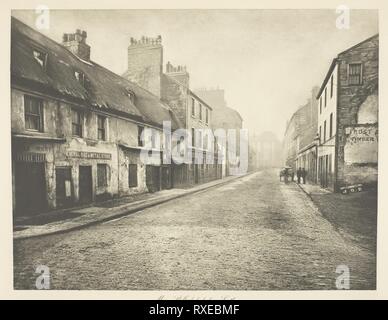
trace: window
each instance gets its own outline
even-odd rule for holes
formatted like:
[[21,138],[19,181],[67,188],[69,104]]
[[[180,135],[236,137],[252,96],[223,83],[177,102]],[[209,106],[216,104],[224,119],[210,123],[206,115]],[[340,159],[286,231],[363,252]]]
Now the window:
[[362,77],[361,79],[362,71],[362,65],[359,63],[355,64],[349,64],[349,69],[348,80],[349,85],[358,85],[362,83]]
[[206,124],[210,123],[209,122],[209,111],[206,107]]
[[105,187],[109,184],[107,182],[108,180],[108,166],[105,164],[97,164],[97,186],[100,187]]
[[137,164],[129,164],[128,173],[128,184],[129,188],[137,187],[138,186],[137,173]]
[[326,108],[327,102],[327,87],[325,88],[324,97],[324,105]]
[[195,129],[193,128],[191,129],[192,139],[192,145],[194,148],[195,144]]
[[202,104],[199,104],[199,119],[202,120]]
[[46,69],[47,58],[47,54],[41,51],[34,49],[33,51],[33,55],[35,59],[40,65],[43,69]]
[[330,98],[334,97],[333,96],[333,75],[331,75],[330,88]]
[[77,110],[73,109],[72,110],[72,133],[75,137],[76,136],[82,137],[82,125],[83,117],[81,112]]
[[97,118],[98,135],[98,139],[101,140],[105,141],[106,139],[106,117],[98,115]]
[[191,111],[191,115],[194,116],[195,116],[195,100],[196,99],[192,98]]
[[80,83],[81,83],[82,86],[84,86],[85,82],[85,77],[84,73],[83,73],[79,71],[75,71],[74,73],[76,80]]
[[321,144],[322,140],[322,138],[321,140],[322,136],[321,134],[322,132],[322,128],[320,125],[319,130],[319,141]]
[[323,139],[324,143],[326,140],[326,119],[324,122],[324,126]]
[[202,131],[200,128],[198,131],[198,141],[197,143],[199,148],[202,148],[203,144],[203,138]]
[[320,115],[322,112],[322,95],[320,98]]
[[138,146],[143,147],[144,145],[144,143],[142,139],[143,133],[144,131],[144,127],[140,126],[138,126]]
[[43,132],[43,100],[41,99],[29,96],[24,96],[24,101],[25,123],[25,127],[27,130],[31,130]]
[[156,148],[156,144],[158,135],[158,133],[155,129],[151,129],[151,148],[154,149]]
[[329,133],[329,137],[330,139],[333,135],[333,113],[330,114],[330,118]]

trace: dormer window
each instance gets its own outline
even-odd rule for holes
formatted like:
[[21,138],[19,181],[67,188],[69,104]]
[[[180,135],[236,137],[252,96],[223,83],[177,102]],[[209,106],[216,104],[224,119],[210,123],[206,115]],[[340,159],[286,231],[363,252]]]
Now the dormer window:
[[85,86],[85,78],[86,80],[84,73],[83,73],[79,71],[75,71],[74,74],[77,81],[83,86]]
[[128,90],[127,95],[128,97],[133,104],[135,101],[135,96],[133,92],[129,91]]
[[47,68],[46,67],[47,58],[47,54],[41,51],[34,49],[33,52],[34,59],[38,62],[43,69]]

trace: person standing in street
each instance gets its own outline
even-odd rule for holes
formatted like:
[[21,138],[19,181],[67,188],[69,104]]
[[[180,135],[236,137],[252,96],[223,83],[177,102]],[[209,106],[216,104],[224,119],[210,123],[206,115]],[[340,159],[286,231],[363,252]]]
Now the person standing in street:
[[302,171],[300,166],[297,171],[297,183],[300,184],[300,182]]
[[307,173],[305,169],[306,168],[302,168],[301,173],[301,175],[303,179],[303,184],[307,183],[306,182],[306,177]]

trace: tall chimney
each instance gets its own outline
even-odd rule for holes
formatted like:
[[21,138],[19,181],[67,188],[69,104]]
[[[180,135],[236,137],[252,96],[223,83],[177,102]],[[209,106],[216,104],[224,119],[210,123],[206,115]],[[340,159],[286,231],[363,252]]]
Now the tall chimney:
[[86,31],[82,31],[78,29],[77,29],[75,33],[65,33],[63,36],[63,46],[64,46],[74,54],[80,58],[84,60],[90,60],[90,47],[86,42],[87,35]]
[[162,39],[160,35],[154,38],[142,36],[139,40],[132,38],[130,40],[130,44],[128,48],[128,67],[123,76],[129,80],[134,82],[141,86],[160,98],[161,96],[161,86],[163,67],[163,54]]

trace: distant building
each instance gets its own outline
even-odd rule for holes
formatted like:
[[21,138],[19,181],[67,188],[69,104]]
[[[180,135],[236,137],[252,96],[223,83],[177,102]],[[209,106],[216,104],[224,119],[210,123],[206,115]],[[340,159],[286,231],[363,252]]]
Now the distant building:
[[173,66],[169,61],[166,65],[165,72],[163,72],[163,51],[162,40],[160,36],[156,38],[141,37],[138,41],[132,38],[128,50],[128,68],[123,77],[135,82],[155,95],[170,107],[182,125],[181,129],[186,129],[190,134],[192,148],[193,156],[195,151],[202,153],[203,159],[206,159],[208,154],[212,154],[215,159],[215,163],[202,163],[198,164],[190,162],[173,166],[173,185],[176,186],[201,183],[221,178],[222,165],[218,160],[218,151],[215,147],[214,141],[210,141],[205,131],[212,128],[213,114],[213,108],[190,89],[190,78],[185,66]]
[[314,87],[311,92],[311,95],[306,104],[298,108],[287,124],[283,142],[283,158],[285,161],[285,165],[292,167],[295,171],[299,168],[304,168],[307,174],[306,177],[310,182],[316,183],[317,165],[317,134],[318,112],[316,97],[319,87]]
[[87,35],[85,31],[78,30],[74,33],[64,34],[62,45],[29,27],[13,17],[11,27],[11,111],[13,200],[15,213],[19,215],[33,214],[48,210],[88,203],[102,199],[164,189],[172,187],[170,165],[163,165],[160,158],[149,164],[144,164],[140,159],[140,152],[144,149],[146,141],[150,141],[152,147],[161,157],[163,153],[155,142],[161,139],[163,121],[171,121],[174,129],[182,126],[169,107],[161,102],[155,95],[90,60],[90,48],[86,41]]
[[[240,156],[239,149],[240,151],[240,129],[242,129],[243,124],[243,120],[241,116],[237,111],[232,108],[228,107],[225,99],[225,95],[224,90],[220,89],[198,89],[194,92],[213,107],[212,116],[212,125],[213,130],[220,128],[227,130],[232,129],[236,130],[236,150],[237,162]],[[226,164],[223,168],[223,176],[228,176],[230,173],[230,165],[228,155],[228,144],[223,152],[225,159]]]
[[258,170],[268,168],[278,168],[282,166],[282,147],[281,143],[274,133],[266,131],[258,135],[254,135],[250,136],[250,151],[252,160],[251,166],[251,170]]
[[379,36],[375,35],[340,53],[333,61],[324,79],[316,98],[319,104],[318,123],[319,144],[318,153],[318,180],[322,187],[326,187],[332,190],[336,190],[340,187],[357,183],[376,184],[378,176],[378,68]]

